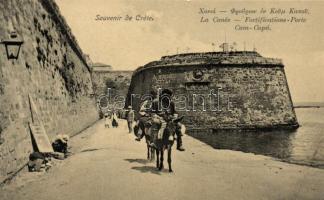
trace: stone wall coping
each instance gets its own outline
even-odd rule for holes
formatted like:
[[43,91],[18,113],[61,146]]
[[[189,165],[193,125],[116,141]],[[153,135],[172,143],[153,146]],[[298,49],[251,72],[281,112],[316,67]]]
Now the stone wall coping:
[[145,65],[138,68],[134,71],[134,74],[146,69],[153,68],[174,67],[178,67],[200,65],[208,65],[208,66],[212,65],[218,67],[279,67],[284,67],[281,59],[273,58],[267,58],[263,57],[258,53],[254,51],[236,51],[234,52],[215,52],[197,53],[175,54],[177,55],[165,56],[161,57],[161,59],[157,61],[153,61]]
[[174,58],[181,57],[185,58],[186,57],[218,57],[235,56],[239,56],[262,57],[258,52],[254,51],[230,51],[226,52],[222,51],[217,51],[219,52],[205,52],[187,53],[178,54],[163,56],[162,55],[161,60],[168,60]]

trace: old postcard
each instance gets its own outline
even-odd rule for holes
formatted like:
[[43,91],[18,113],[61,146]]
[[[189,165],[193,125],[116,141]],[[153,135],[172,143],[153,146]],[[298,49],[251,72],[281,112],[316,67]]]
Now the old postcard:
[[324,59],[324,1],[310,1],[170,0],[0,0],[0,200],[39,199],[76,199],[128,200],[163,199],[189,200],[242,199],[250,200],[267,199],[324,199]]

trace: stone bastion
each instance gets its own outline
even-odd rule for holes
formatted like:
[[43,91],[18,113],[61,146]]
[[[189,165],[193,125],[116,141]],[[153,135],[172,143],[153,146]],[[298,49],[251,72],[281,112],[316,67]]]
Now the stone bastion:
[[173,99],[176,105],[176,109],[179,114],[184,116],[184,123],[189,130],[252,130],[295,129],[299,126],[297,120],[287,82],[283,64],[280,59],[268,58],[263,57],[258,53],[254,51],[237,51],[233,52],[216,52],[180,54],[162,57],[159,61],[153,61],[137,69],[133,74],[130,85],[126,102],[126,106],[131,105],[138,112],[141,103],[145,97],[151,90],[160,91],[167,88],[173,91]]

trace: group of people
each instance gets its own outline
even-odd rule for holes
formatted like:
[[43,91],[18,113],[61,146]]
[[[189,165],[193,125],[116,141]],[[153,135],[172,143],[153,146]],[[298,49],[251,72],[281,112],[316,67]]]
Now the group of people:
[[[145,128],[149,128],[153,123],[158,124],[160,128],[157,133],[157,138],[161,139],[164,131],[169,120],[178,116],[178,115],[175,109],[175,105],[172,99],[172,91],[168,89],[164,89],[159,95],[155,91],[151,91],[147,99],[141,103],[140,109],[138,115],[139,113],[139,119],[135,122],[135,114],[132,106],[128,106],[126,110],[125,117],[127,121],[128,129],[129,133],[133,133],[133,127],[135,126],[142,130],[145,130]],[[104,114],[105,120],[105,127],[108,128],[112,125],[112,127],[118,127],[118,124],[116,112],[112,112],[112,114],[106,113]],[[183,147],[182,138],[182,133],[180,130],[176,132],[177,150],[182,151],[186,151]],[[138,135],[135,132],[136,137],[135,141],[140,141],[146,135],[142,132],[143,133]],[[179,127],[183,126],[181,123]]]
[[118,125],[118,120],[117,120],[118,118],[116,112],[108,113],[108,112],[104,114],[105,124],[105,128],[110,128],[110,124],[113,128],[117,128],[119,124]]
[[45,153],[36,151],[29,154],[29,162],[27,163],[28,169],[31,172],[35,172],[46,171],[49,167],[53,166],[50,163],[52,157],[56,159],[62,160],[66,158],[70,155],[68,143],[69,139],[69,136],[65,134],[58,134],[52,143],[52,147],[54,152],[50,153]]
[[[118,119],[119,118],[115,111],[111,111],[113,112],[106,112],[104,115],[105,124],[105,128],[110,128],[111,125],[113,128],[117,128],[119,126]],[[131,133],[133,129],[133,125],[135,117],[134,111],[133,111],[131,106],[130,105],[126,111],[126,119],[128,123],[129,134],[130,133]]]

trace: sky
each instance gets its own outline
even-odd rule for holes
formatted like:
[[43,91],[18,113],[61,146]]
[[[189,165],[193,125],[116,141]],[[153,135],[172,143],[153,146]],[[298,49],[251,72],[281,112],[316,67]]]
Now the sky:
[[[254,46],[262,56],[282,59],[285,66],[285,70],[293,102],[315,102],[324,101],[324,94],[322,86],[324,82],[324,2],[298,1],[256,1],[252,2],[232,1],[178,0],[83,0],[56,0],[61,12],[71,29],[84,53],[89,54],[93,62],[99,62],[111,65],[114,70],[133,70],[149,62],[160,59],[162,56],[190,52],[221,51],[218,47],[224,41],[237,43],[236,50],[243,50],[245,45],[246,50],[252,50]],[[235,25],[243,23],[232,21],[236,19],[243,20],[245,15],[236,15],[229,13],[233,9],[244,9],[249,10],[265,8],[269,12],[271,8],[288,10],[292,8],[299,9],[308,9],[309,15],[292,15],[298,18],[302,17],[306,18],[306,23],[275,23],[271,25],[271,31],[239,31],[234,29]],[[98,15],[107,17],[120,16],[124,17],[127,15],[135,17],[137,15],[154,17],[154,21],[136,21],[133,17],[132,21],[110,21],[96,20]],[[227,17],[233,19],[228,23],[200,23],[202,16],[211,18],[215,16],[222,18]],[[199,14],[200,8],[216,10],[217,14],[207,15]],[[280,15],[273,15],[265,14],[264,16],[292,17],[286,14]],[[223,10],[227,13],[218,13]],[[253,17],[258,15],[248,15]]]

